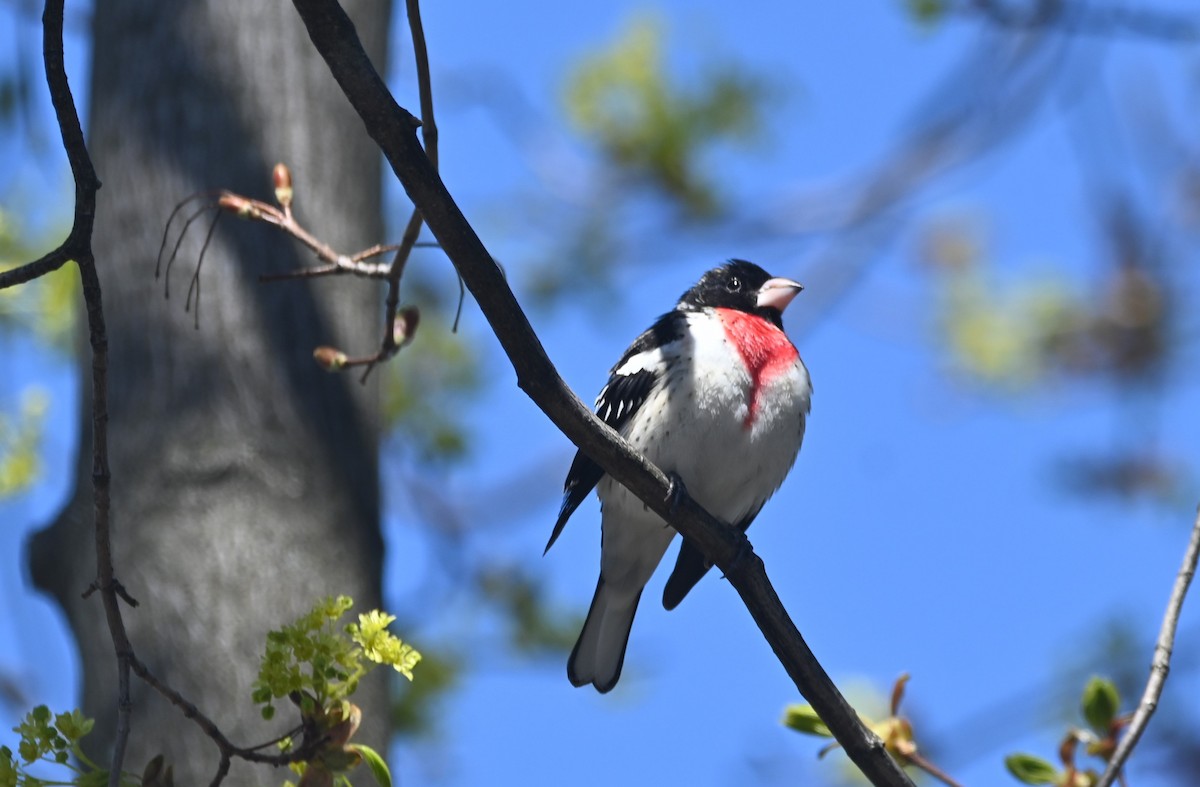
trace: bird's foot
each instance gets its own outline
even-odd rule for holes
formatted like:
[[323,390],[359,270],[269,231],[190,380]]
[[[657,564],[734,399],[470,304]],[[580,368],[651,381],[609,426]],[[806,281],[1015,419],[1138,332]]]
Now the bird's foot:
[[672,516],[677,513],[678,509],[687,493],[682,480],[678,474],[670,471],[667,475],[669,483],[669,488],[666,500],[669,504],[669,512]]
[[722,578],[726,578],[731,574],[738,572],[742,567],[743,563],[754,556],[753,548],[748,538],[744,532],[739,532],[739,541],[737,553],[724,572]]

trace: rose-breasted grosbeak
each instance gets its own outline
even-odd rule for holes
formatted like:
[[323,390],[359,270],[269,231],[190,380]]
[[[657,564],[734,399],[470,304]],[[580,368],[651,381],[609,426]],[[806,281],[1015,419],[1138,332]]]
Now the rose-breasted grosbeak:
[[[754,263],[733,260],[708,272],[625,351],[596,400],[596,414],[667,474],[680,481],[695,500],[716,517],[744,531],[781,484],[798,455],[810,406],[811,386],[807,370],[782,328],[782,311],[803,287],[790,279],[772,277]],[[587,619],[567,663],[568,678],[576,687],[590,683],[605,693],[617,684],[639,597],[676,532],[582,452],[577,453],[567,475],[562,506],[546,549],[554,543],[568,519],[595,486],[602,508],[601,573]],[[685,539],[663,595],[664,607],[672,610],[712,566],[695,545]]]

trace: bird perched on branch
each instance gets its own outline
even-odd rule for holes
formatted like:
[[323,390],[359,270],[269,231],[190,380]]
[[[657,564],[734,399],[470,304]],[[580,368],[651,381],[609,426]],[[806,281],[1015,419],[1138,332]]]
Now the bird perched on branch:
[[[787,475],[801,446],[812,390],[807,370],[782,328],[782,312],[802,288],[795,280],[772,277],[753,262],[734,260],[709,271],[624,352],[596,400],[595,413],[690,494],[692,498],[714,516],[744,531]],[[640,595],[676,532],[580,450],[566,477],[563,503],[546,550],[556,541],[568,519],[595,486],[602,508],[601,572],[588,615],[567,665],[568,677],[575,686],[591,684],[602,694],[617,684]],[[685,538],[663,596],[664,607],[672,610],[712,566],[697,547]]]

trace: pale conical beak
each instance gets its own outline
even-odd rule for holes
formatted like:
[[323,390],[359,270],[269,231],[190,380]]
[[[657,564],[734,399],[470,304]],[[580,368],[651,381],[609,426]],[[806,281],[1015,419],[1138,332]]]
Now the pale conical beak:
[[803,288],[801,284],[793,280],[779,277],[770,279],[763,284],[758,291],[756,304],[758,308],[773,308],[782,312],[794,298]]

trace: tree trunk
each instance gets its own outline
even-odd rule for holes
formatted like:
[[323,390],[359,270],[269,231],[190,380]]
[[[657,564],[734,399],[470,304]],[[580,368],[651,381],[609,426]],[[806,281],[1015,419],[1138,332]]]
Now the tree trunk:
[[[380,605],[381,559],[376,386],[359,386],[356,375],[327,375],[310,358],[314,346],[327,343],[354,352],[373,350],[380,338],[380,295],[373,283],[341,279],[258,284],[259,273],[296,269],[311,261],[294,242],[264,225],[223,218],[203,259],[198,331],[183,302],[209,220],[196,221],[171,273],[169,301],[152,272],[164,225],[174,204],[195,192],[222,187],[271,201],[271,166],[282,160],[293,169],[298,219],[341,251],[382,241],[380,155],[315,51],[290,4],[218,0],[165,4],[133,0],[96,0],[89,143],[102,182],[94,243],[109,333],[113,537],[117,576],[140,606],[125,612],[134,648],[151,670],[190,699],[239,745],[261,744],[291,726],[290,709],[283,708],[272,724],[263,723],[249,696],[267,631],[293,619],[323,595],[350,593],[361,610]],[[98,720],[95,745],[103,752],[110,745],[116,709],[115,657],[98,597],[80,599],[93,575],[90,417],[84,417],[75,495],[57,521],[35,538],[30,555],[34,583],[61,603],[78,641],[83,671],[83,709]],[[207,784],[219,759],[194,724],[134,678],[134,730],[125,767],[137,773],[154,754],[165,753],[181,785]],[[390,6],[386,0],[346,2],[373,59],[383,70]],[[387,729],[387,687],[382,676],[355,695],[364,710],[363,741],[380,746]],[[228,784],[278,783],[282,776],[234,764]]]

